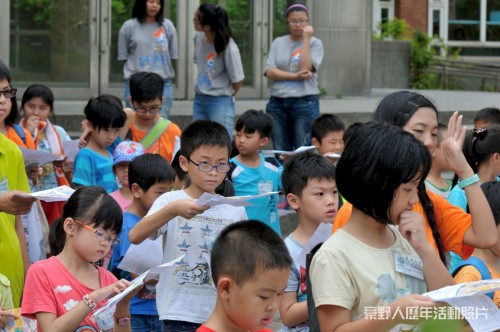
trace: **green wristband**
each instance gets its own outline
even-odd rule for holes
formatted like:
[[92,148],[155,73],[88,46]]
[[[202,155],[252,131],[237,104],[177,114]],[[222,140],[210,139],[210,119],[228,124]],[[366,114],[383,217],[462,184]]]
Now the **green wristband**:
[[478,176],[479,175],[475,174],[474,175],[470,177],[463,180],[459,180],[457,183],[459,188],[462,189],[463,189],[466,187],[475,183],[477,183],[480,181]]

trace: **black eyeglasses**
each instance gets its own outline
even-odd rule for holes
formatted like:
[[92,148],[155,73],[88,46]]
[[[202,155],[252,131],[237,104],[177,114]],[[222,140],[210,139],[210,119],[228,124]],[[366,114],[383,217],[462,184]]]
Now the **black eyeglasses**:
[[0,90],[0,98],[2,94],[6,97],[4,98],[12,98],[16,96],[17,89],[15,88],[7,88],[9,89]]
[[228,164],[220,164],[215,166],[205,162],[199,163],[197,163],[193,161],[189,158],[186,159],[196,165],[198,169],[199,170],[203,172],[209,172],[213,169],[215,168],[219,173],[227,173],[230,169],[230,165]]
[[161,107],[159,106],[153,106],[149,108],[141,107],[135,107],[135,110],[137,114],[144,115],[148,112],[152,114],[153,115],[157,114],[161,109]]

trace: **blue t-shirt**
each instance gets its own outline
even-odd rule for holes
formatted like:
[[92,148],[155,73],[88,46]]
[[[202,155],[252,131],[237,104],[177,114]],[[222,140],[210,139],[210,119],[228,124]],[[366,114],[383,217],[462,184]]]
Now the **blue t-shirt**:
[[[110,264],[110,270],[114,272],[115,275],[119,274],[118,278],[126,278],[127,280],[131,280],[130,274],[124,271],[117,269],[117,267],[125,255],[131,244],[128,237],[130,231],[142,218],[130,212],[126,211],[123,216],[123,223],[122,230],[118,236],[120,240],[119,244],[113,248],[113,252]],[[139,292],[140,293],[131,299],[130,306],[130,313],[136,315],[158,315],[155,298],[149,299],[145,299],[139,298],[145,289],[144,289]],[[149,287],[148,285],[143,288]]]
[[[283,169],[279,162],[274,157],[265,157],[261,154],[261,162],[259,167],[253,168],[248,167],[239,162],[236,157],[230,159],[231,169],[229,176],[233,184],[236,196],[256,195],[273,191],[281,191],[281,174]],[[279,223],[277,203],[277,194],[252,200],[249,202],[255,205],[251,206],[244,206],[249,219],[259,220],[270,226],[281,236],[280,224]]]
[[113,153],[116,146],[121,142],[121,138],[119,136],[113,144],[106,148],[108,152],[108,158],[88,148],[84,148],[79,151],[74,162],[74,171],[73,184],[85,186],[96,185],[103,187],[107,193],[111,193],[119,189],[113,171]]
[[[468,203],[467,197],[464,190],[455,185],[451,191],[447,199],[449,203],[453,205],[461,208],[468,213],[467,209]],[[463,260],[460,255],[450,251],[450,263],[449,270],[451,274],[456,268]]]

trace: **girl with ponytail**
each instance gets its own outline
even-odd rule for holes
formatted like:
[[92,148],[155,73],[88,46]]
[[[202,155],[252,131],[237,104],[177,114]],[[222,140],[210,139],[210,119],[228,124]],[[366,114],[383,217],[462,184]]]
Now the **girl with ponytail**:
[[[412,209],[423,215],[425,223],[428,241],[436,248],[444,264],[446,251],[453,251],[466,260],[472,253],[474,248],[489,248],[496,244],[497,234],[495,230],[495,222],[487,201],[475,177],[474,171],[468,163],[462,151],[462,146],[465,136],[466,128],[461,126],[462,118],[455,112],[449,120],[447,134],[442,144],[447,163],[462,181],[470,208],[470,214],[451,204],[442,197],[426,190],[423,182],[419,184],[418,193],[419,201]],[[383,122],[398,126],[411,133],[427,147],[432,155],[437,142],[438,126],[438,111],[434,104],[427,98],[417,93],[408,91],[397,91],[383,98],[374,113],[374,121]],[[352,208],[351,204],[344,204],[338,213],[334,223],[333,231],[343,226],[349,218]]]
[[233,98],[238,92],[243,82],[244,76],[243,67],[239,50],[233,39],[227,13],[222,7],[212,4],[202,4],[195,13],[193,19],[194,27],[197,32],[194,38],[195,50],[194,59],[198,69],[198,73],[194,89],[195,93],[193,108],[193,120],[210,120],[222,124],[228,131],[232,139],[235,109]]

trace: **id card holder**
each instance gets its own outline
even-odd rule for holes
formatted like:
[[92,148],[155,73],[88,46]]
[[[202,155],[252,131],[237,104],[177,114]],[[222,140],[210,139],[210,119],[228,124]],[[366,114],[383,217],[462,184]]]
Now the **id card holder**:
[[9,191],[8,181],[7,177],[0,177],[0,193],[4,193]]
[[395,249],[394,251],[395,267],[397,272],[410,276],[423,280],[424,280],[423,266],[421,261],[414,255],[408,252],[404,251],[400,249]]

